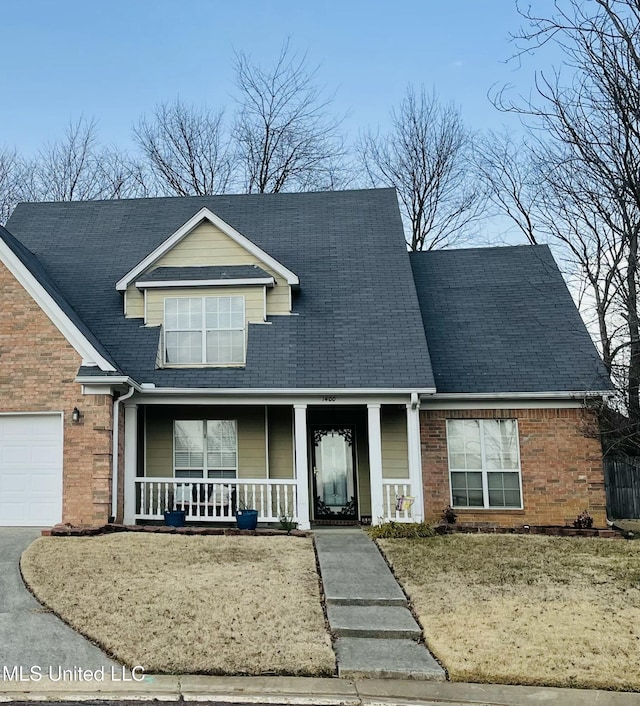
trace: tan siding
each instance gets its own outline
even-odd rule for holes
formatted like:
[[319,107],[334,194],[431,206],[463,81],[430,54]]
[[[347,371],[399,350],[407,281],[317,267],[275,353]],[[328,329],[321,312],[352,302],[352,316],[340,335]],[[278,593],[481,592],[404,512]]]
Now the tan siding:
[[357,473],[359,508],[360,515],[371,516],[370,468],[369,463],[367,436],[366,424],[359,424],[356,428],[356,451]]
[[266,478],[266,453],[264,408],[240,408],[234,417],[238,420],[238,460],[239,466],[238,477],[243,478]]
[[125,298],[125,309],[127,318],[144,318],[144,297],[143,293],[136,289],[134,285],[130,285],[125,292],[124,296]]
[[381,413],[381,427],[383,474],[383,478],[409,478],[406,409],[393,406],[382,406]]
[[293,435],[292,425],[293,421],[291,407],[274,407],[268,409],[269,458],[269,474],[271,478],[280,479],[289,479],[294,478]]
[[155,263],[154,267],[170,267],[244,265],[257,265],[274,277],[277,283],[275,287],[269,291],[267,299],[268,314],[286,314],[290,313],[289,304],[289,287],[287,283],[260,260],[246,250],[210,223],[206,222],[197,227],[159,260]]
[[203,222],[198,226],[155,263],[155,266],[168,267],[202,266],[211,265],[234,265],[259,264],[258,259],[209,222]]
[[147,296],[147,316],[146,325],[151,326],[163,325],[164,313],[164,300],[168,297],[186,297],[227,296],[245,296],[245,322],[250,323],[264,322],[264,293],[262,287],[221,287],[219,288],[203,288],[153,289],[149,290]]
[[290,288],[282,278],[276,276],[276,286],[267,289],[267,315],[286,315],[290,313],[290,309],[289,292]]
[[146,408],[146,476],[153,477],[173,477],[173,416],[170,411],[159,408]]
[[147,411],[146,426],[146,475],[150,477],[173,477],[173,419],[236,419],[238,431],[238,478],[259,478],[266,477],[266,453],[264,407],[207,407],[184,411],[172,409],[149,407]]

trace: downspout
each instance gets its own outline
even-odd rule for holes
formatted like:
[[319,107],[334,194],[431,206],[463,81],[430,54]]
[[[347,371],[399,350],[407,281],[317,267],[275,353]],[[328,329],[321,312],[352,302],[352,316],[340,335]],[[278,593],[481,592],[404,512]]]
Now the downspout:
[[113,409],[113,431],[112,462],[112,516],[111,521],[115,521],[117,516],[118,504],[118,478],[119,444],[119,417],[120,403],[128,399],[134,394],[135,390],[132,385],[126,394],[117,398],[114,402]]

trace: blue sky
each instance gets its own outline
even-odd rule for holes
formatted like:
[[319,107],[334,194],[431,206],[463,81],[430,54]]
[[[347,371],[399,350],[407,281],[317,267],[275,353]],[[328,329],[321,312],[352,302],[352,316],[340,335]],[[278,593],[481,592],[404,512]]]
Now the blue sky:
[[[514,118],[498,113],[487,100],[487,92],[493,84],[512,83],[525,93],[529,90],[535,60],[528,58],[521,69],[503,62],[514,52],[507,35],[521,25],[513,0],[451,0],[447,2],[400,0],[393,2],[349,0],[310,3],[299,0],[220,2],[212,0],[113,0],[109,2],[30,0],[7,2],[2,3],[2,40],[0,44],[0,145],[14,145],[27,154],[61,133],[68,122],[83,116],[98,120],[100,137],[107,143],[130,147],[131,126],[143,113],[150,113],[157,103],[179,97],[189,104],[232,107],[233,49],[244,51],[258,62],[271,64],[287,36],[298,51],[307,51],[310,63],[319,65],[319,81],[336,94],[335,111],[341,114],[350,113],[344,125],[352,139],[361,127],[384,127],[390,108],[398,103],[408,83],[433,87],[442,100],[458,103],[467,126],[477,130],[514,123]],[[533,5],[549,9],[552,0],[539,0]]]

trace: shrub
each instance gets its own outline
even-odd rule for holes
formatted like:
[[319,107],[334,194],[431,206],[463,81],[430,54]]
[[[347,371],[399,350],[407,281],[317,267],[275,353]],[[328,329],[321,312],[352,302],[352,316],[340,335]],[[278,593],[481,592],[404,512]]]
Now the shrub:
[[377,539],[402,538],[420,538],[433,537],[436,533],[429,524],[424,522],[420,523],[413,522],[407,523],[400,523],[391,521],[380,525],[370,527],[366,530],[372,538]]
[[587,510],[585,509],[577,516],[573,523],[574,528],[579,529],[589,529],[593,527],[593,519]]

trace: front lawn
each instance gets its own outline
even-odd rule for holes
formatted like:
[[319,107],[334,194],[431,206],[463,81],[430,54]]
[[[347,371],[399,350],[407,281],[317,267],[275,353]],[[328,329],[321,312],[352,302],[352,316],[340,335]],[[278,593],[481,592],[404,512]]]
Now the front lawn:
[[126,533],[84,538],[50,537],[38,539],[23,553],[21,564],[23,576],[38,599],[69,623],[128,666],[142,665],[147,672],[164,673],[334,675],[335,665],[330,639],[325,627],[313,547],[310,539],[293,537],[225,536],[186,536]]
[[411,540],[387,539],[378,541],[409,597],[422,625],[427,644],[454,681],[563,686],[640,691],[640,543],[606,539],[489,535],[455,535]]

